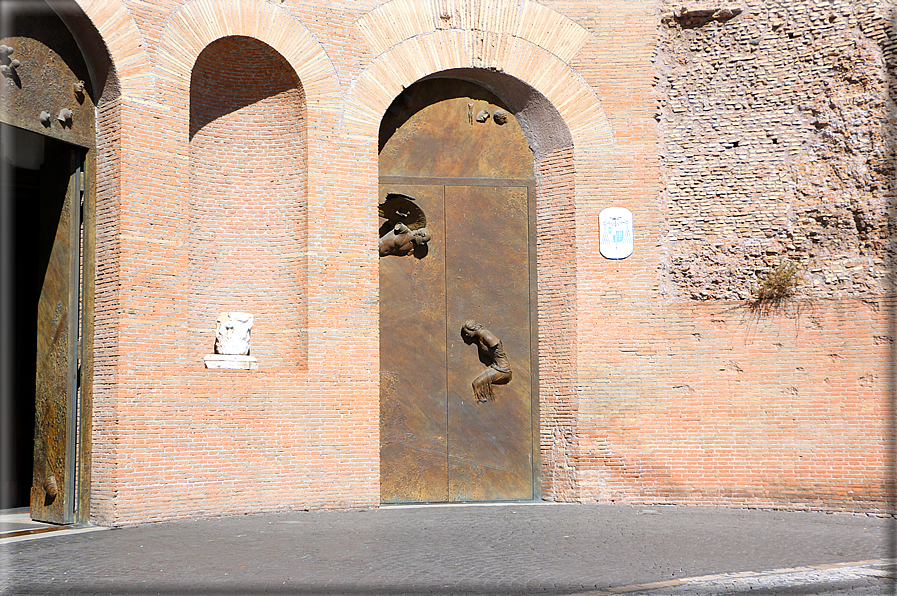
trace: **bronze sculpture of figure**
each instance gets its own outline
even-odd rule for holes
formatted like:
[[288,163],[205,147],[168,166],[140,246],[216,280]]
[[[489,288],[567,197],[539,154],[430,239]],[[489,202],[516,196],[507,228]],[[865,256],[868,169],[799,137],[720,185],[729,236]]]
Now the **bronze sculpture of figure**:
[[421,208],[415,204],[415,198],[399,193],[389,193],[385,201],[378,206],[379,217],[386,220],[380,227],[379,253],[380,257],[391,255],[404,256],[413,252],[416,258],[423,258],[427,253],[427,244],[431,239],[431,235],[426,226],[426,216]]
[[461,335],[466,344],[476,343],[481,360],[488,368],[472,382],[473,392],[478,402],[491,402],[495,400],[492,384],[505,384],[511,381],[512,373],[509,361],[505,353],[500,339],[494,334],[475,321],[469,320],[462,325]]
[[381,237],[379,241],[379,257],[390,255],[404,256],[410,253],[417,247],[425,245],[432,238],[427,228],[420,228],[413,230],[409,229],[405,224],[399,222],[395,224],[394,228]]

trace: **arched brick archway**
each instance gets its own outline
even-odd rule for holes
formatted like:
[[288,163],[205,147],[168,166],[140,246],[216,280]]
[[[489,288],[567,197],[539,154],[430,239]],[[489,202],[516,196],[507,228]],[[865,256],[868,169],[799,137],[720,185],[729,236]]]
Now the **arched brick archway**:
[[[322,147],[333,137],[342,107],[342,94],[334,67],[323,48],[304,24],[284,7],[264,0],[189,0],[171,15],[161,35],[156,66],[159,101],[175,113],[176,141],[195,148],[189,118],[191,82],[197,61],[205,50],[224,38],[251,40],[264,45],[281,57],[284,65],[296,77],[302,93],[301,118],[293,120],[294,132],[302,128],[303,212],[301,216],[302,233],[317,221],[329,217],[326,208],[318,205],[327,195],[328,186],[320,176],[311,175],[328,167],[317,157],[327,152]],[[294,280],[301,286],[302,301],[318,300],[316,290],[307,287],[306,267],[302,265]],[[304,347],[300,351],[303,355],[295,360],[304,368],[312,360],[319,366],[326,365],[327,358],[319,353],[322,348],[316,345],[317,352],[311,353]],[[314,321],[315,309],[309,305],[302,308],[306,314],[299,318],[302,336],[306,338],[309,328],[320,324]],[[300,259],[309,259],[303,244]],[[240,56],[233,56],[238,63],[244,62]],[[326,292],[321,292],[321,300],[326,300]],[[191,336],[190,341],[202,341]]]
[[[309,114],[326,120],[325,115],[338,113],[341,106],[341,94],[334,68],[325,52],[309,30],[282,7],[264,0],[190,0],[172,15],[164,30],[159,44],[158,65],[160,76],[160,93],[162,102],[171,100],[189,83],[192,69],[200,53],[212,42],[226,36],[242,36],[254,38],[273,48],[285,58],[297,75],[305,91]],[[205,18],[208,14],[215,15],[214,19]]]
[[550,500],[567,500],[576,494],[575,470],[569,468],[570,452],[574,449],[576,416],[576,331],[575,308],[577,295],[575,255],[570,245],[576,215],[574,148],[571,135],[557,111],[543,96],[530,86],[505,74],[482,70],[462,68],[436,73],[424,79],[445,78],[473,82],[487,89],[503,100],[518,117],[533,151],[536,185],[534,189],[536,262],[538,349],[538,399],[541,478],[541,497]]
[[[392,0],[367,14],[355,24],[375,55],[370,65],[364,70],[347,97],[341,133],[351,136],[375,136],[381,115],[402,89],[423,78],[442,71],[465,68],[502,73],[523,82],[545,97],[558,113],[579,152],[613,145],[613,132],[599,100],[592,89],[569,63],[589,36],[588,31],[559,13],[529,0],[516,4],[507,3],[472,6],[460,0],[447,3],[421,2],[413,18],[403,14],[403,3]],[[388,22],[405,21],[405,28],[389,27]]]
[[90,42],[80,41],[85,52],[91,53],[91,47],[107,51],[115,68],[115,82],[108,94],[104,93],[104,99],[111,99],[119,95],[128,100],[155,101],[155,78],[146,48],[146,44],[130,13],[122,0],[114,0],[107,2],[97,2],[93,0],[48,0],[48,4],[66,21],[70,28],[84,31],[83,20],[87,18],[99,34],[100,39]]
[[[408,28],[398,29],[377,25],[401,17],[402,4],[389,1],[355,23],[376,56],[352,86],[347,97],[340,132],[346,137],[376,142],[381,116],[403,89],[427,77],[453,77],[479,83],[507,102],[519,117],[533,151],[536,186],[540,432],[542,498],[553,500],[578,499],[576,470],[569,465],[576,451],[577,397],[577,330],[576,311],[577,281],[575,247],[577,191],[577,157],[614,146],[614,132],[594,91],[568,63],[589,35],[582,27],[547,8],[525,0],[519,7],[491,5],[478,11],[459,1],[458,10],[442,10],[443,3],[423,2],[414,18],[405,18]],[[565,35],[548,36],[548,30],[563,30]]]

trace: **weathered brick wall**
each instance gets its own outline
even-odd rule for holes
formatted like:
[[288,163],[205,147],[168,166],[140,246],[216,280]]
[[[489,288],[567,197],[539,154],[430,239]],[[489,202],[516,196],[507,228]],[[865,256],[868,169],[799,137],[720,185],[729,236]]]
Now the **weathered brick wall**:
[[[748,299],[759,278],[782,261],[798,263],[803,276],[802,296],[816,298],[879,295],[887,291],[889,270],[894,256],[887,202],[894,192],[893,144],[895,110],[888,91],[895,64],[893,23],[895,3],[870,1],[820,2],[789,0],[770,2],[706,2],[683,13],[682,5],[663,1],[656,60],[662,141],[661,153],[667,184],[662,199],[669,216],[669,228],[664,235],[664,293],[694,299]],[[710,13],[719,8],[731,9],[715,17]]]
[[576,264],[568,245],[563,242],[551,242],[550,238],[564,238],[570,235],[570,222],[575,221],[575,206],[572,200],[574,177],[572,169],[572,148],[562,148],[548,154],[537,163],[537,234],[544,249],[539,251],[537,276],[539,280],[539,359],[540,439],[542,491],[543,498],[558,501],[568,500],[577,496],[577,480],[575,468],[571,465],[576,436],[577,404],[575,388],[576,354]]
[[[380,118],[402,87],[443,69],[477,69],[489,88],[512,90],[536,153],[542,475],[544,498],[885,510],[889,331],[887,298],[890,105],[887,98],[888,4],[745,3],[740,15],[699,25],[659,1],[436,2],[208,0],[101,3],[80,2],[107,41],[122,84],[122,97],[101,111],[98,211],[93,520],[108,524],[287,508],[376,505],[379,500],[378,425],[377,131]],[[261,369],[255,373],[203,370],[201,357],[212,349],[214,316],[226,307],[253,311],[267,303],[253,336]],[[777,310],[752,310],[746,300],[758,277],[782,257],[800,263],[805,280],[798,299]],[[620,262],[603,259],[598,250],[597,214],[608,206],[629,207],[635,216],[636,253]],[[201,104],[218,115],[197,127]],[[248,138],[259,155],[245,155]]]
[[[579,356],[580,388],[577,466],[583,499],[879,511],[889,511],[887,481],[894,452],[889,405],[892,346],[890,280],[893,242],[889,219],[893,198],[893,106],[888,95],[893,58],[889,35],[894,3],[826,2],[733,3],[658,4],[655,60],[661,189],[657,201],[658,223],[644,222],[656,212],[642,204],[636,215],[637,253],[651,253],[656,281],[638,277],[638,254],[622,263],[597,263],[595,294],[586,296],[580,276],[580,311],[595,314],[579,331],[591,336],[591,361]],[[781,262],[798,264],[802,282],[794,299],[775,305],[752,302],[752,288]],[[613,332],[598,330],[603,321]]]
[[757,314],[742,303],[726,302],[660,306],[654,314],[654,333],[619,347],[600,350],[599,357],[604,361],[605,381],[584,393],[580,405],[580,448],[577,466],[582,476],[582,498],[639,503],[661,502],[862,511],[887,511],[888,456],[893,457],[888,401],[891,348],[889,322],[885,314],[893,308],[893,300],[868,301],[846,299],[820,301],[775,314]]
[[[96,250],[94,255],[96,283],[94,291],[93,337],[88,340],[93,342],[93,396],[91,428],[93,443],[101,447],[91,450],[91,476],[97,478],[114,478],[116,474],[114,442],[116,429],[115,410],[111,401],[117,381],[117,365],[118,347],[116,319],[107,315],[118,310],[117,288],[120,284],[120,277],[118,257],[120,251],[117,214],[120,210],[121,182],[121,135],[120,102],[115,100],[99,106],[97,122],[97,167],[94,229]],[[115,493],[109,482],[92,483],[90,499],[92,519],[111,520],[114,507]]]

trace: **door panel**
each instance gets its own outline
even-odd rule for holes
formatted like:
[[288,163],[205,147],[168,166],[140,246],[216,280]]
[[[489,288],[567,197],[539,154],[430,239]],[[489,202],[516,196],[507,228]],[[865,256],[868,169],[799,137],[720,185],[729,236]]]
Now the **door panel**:
[[494,95],[475,84],[457,80],[431,80],[413,86],[406,90],[391,108],[400,108],[394,116],[390,109],[381,126],[381,139],[384,143],[379,156],[379,176],[405,176],[438,178],[529,179],[533,178],[533,156],[520,126],[512,114],[506,124],[497,125],[491,117],[484,122],[475,121],[476,115],[484,111],[493,114],[498,110],[510,111]]
[[[533,158],[522,129],[509,108],[490,92],[468,81],[432,79],[410,86],[392,103],[380,126],[381,209],[389,192],[407,195],[425,212],[430,238],[427,255],[387,255],[380,258],[381,388],[381,501],[388,502],[462,501],[528,499],[535,497],[537,414],[533,392],[534,312],[530,204]],[[460,334],[462,323],[471,318],[500,338],[512,370],[511,382],[494,386],[495,401],[480,403],[474,397],[471,382],[488,369],[475,345],[465,344]]]
[[[449,498],[454,501],[532,499],[532,420],[530,372],[530,301],[528,246],[528,188],[456,187],[446,187],[446,284],[448,367],[448,422]],[[479,359],[477,346],[463,343],[460,333],[461,325],[468,319],[476,320],[500,339],[511,365],[512,381],[494,386],[495,402],[480,403],[474,398],[471,382],[487,368]]]
[[72,523],[74,514],[74,489],[73,466],[74,448],[75,394],[77,390],[78,322],[80,246],[80,164],[78,152],[70,146],[56,142],[48,142],[44,164],[41,169],[41,184],[39,197],[22,197],[22,200],[39,200],[39,236],[38,241],[39,263],[42,270],[37,311],[37,342],[35,396],[35,429],[33,478],[31,492],[31,515],[33,519],[55,523]]
[[[384,256],[380,262],[381,322],[381,500],[385,503],[533,499],[533,423],[531,363],[531,337],[528,187],[413,185],[381,185],[381,203],[390,191],[412,196],[425,213],[432,237],[425,258]],[[496,402],[477,403],[470,383],[487,368],[480,360],[476,346],[463,343],[459,328],[467,319],[475,319],[499,337],[512,367],[512,382],[494,387]]]
[[414,198],[425,214],[432,238],[428,245],[425,258],[389,256],[380,259],[381,425],[381,502],[422,502],[447,500],[445,373],[445,259],[442,186],[396,186],[382,185],[381,203],[389,192],[399,192]]

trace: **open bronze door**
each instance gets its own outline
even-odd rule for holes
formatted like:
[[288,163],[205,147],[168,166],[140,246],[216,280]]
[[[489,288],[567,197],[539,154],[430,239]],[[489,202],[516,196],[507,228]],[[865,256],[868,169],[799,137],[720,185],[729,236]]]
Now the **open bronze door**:
[[36,520],[64,524],[74,522],[75,504],[76,403],[79,379],[79,308],[80,304],[81,202],[83,183],[82,152],[75,147],[48,139],[45,161],[41,173],[40,183],[34,195],[16,197],[22,201],[33,201],[37,206],[38,237],[37,320],[34,453],[33,481],[31,491],[31,517]]
[[537,499],[538,495],[538,401],[536,391],[535,280],[532,154],[517,120],[498,98],[477,85],[457,80],[439,79],[415,84],[398,97],[381,125],[380,175],[381,449],[381,501],[385,503]]
[[[94,33],[82,29],[78,42],[55,9],[40,0],[33,0],[5,6],[0,52],[5,84],[0,86],[0,212],[0,286],[13,290],[0,295],[0,325],[9,341],[0,351],[0,389],[4,410],[0,433],[12,465],[0,466],[0,503],[6,508],[30,507],[32,519],[62,524],[88,521],[90,480],[92,328],[94,261],[94,206],[96,159],[96,102],[99,89],[111,75],[109,58],[98,49],[90,69],[80,46]],[[61,13],[77,22],[75,5]]]

